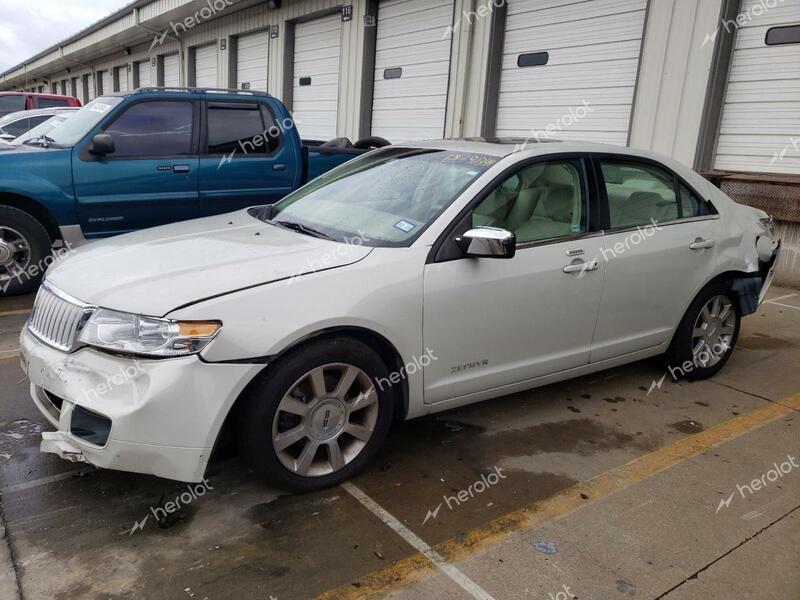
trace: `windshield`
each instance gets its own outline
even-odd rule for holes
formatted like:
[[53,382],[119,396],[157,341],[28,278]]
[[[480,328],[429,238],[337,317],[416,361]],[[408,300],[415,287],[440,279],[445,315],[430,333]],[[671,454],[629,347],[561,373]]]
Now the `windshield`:
[[122,97],[101,97],[94,100],[78,111],[70,115],[69,119],[47,134],[52,140],[53,145],[68,147],[73,146],[86,136],[109,112],[113,108],[123,101]]
[[471,184],[500,159],[492,156],[432,149],[415,149],[391,147],[370,154],[347,163],[315,180],[276,204],[263,217],[276,224],[301,225],[306,229],[340,241],[359,239],[366,246],[406,246],[414,239]]
[[46,121],[26,132],[15,139],[11,143],[14,145],[20,145],[30,141],[40,139],[44,136],[50,136],[52,130],[56,128],[74,114],[70,113],[65,113],[54,116]]
[[0,96],[0,116],[6,115],[12,112],[22,111],[26,109],[27,99],[25,95],[11,95],[9,96]]

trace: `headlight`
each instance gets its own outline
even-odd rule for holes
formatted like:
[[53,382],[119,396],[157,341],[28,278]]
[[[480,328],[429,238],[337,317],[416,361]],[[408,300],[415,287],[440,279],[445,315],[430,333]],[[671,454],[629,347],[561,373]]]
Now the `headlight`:
[[209,322],[178,321],[149,317],[103,309],[98,309],[85,325],[78,340],[89,345],[113,351],[162,357],[184,356],[200,352],[207,344],[211,342],[223,324],[215,321]]

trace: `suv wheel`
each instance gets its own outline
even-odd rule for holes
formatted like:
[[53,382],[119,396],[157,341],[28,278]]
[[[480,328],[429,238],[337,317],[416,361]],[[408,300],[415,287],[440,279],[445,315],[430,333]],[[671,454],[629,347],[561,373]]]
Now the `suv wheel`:
[[7,206],[0,206],[0,296],[7,296],[24,294],[35,290],[41,281],[45,270],[45,259],[51,254],[51,241],[48,233],[40,223],[26,212]]
[[341,338],[313,343],[288,356],[257,381],[248,393],[240,427],[240,440],[244,453],[262,478],[283,488],[304,492],[328,487],[350,478],[364,467],[385,439],[393,417],[394,396],[391,388],[382,391],[375,382],[388,378],[388,370],[378,355],[366,345],[356,340]]
[[729,359],[737,342],[740,329],[741,313],[735,294],[723,282],[710,284],[697,296],[687,311],[676,333],[666,357],[673,378],[678,379],[683,376],[693,380],[709,378],[721,370]]

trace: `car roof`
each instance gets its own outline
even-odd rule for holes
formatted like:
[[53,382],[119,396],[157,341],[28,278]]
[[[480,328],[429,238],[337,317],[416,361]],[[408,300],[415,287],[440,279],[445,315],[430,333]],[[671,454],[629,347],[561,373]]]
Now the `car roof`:
[[618,154],[622,156],[639,157],[658,161],[664,163],[673,162],[668,157],[644,150],[604,143],[547,139],[523,138],[455,138],[440,140],[430,140],[407,142],[400,142],[392,145],[404,147],[439,149],[457,152],[468,152],[504,158],[513,154],[519,154],[520,158],[524,158],[548,154],[577,153]]
[[38,116],[54,116],[61,113],[66,113],[79,111],[81,107],[50,107],[52,108],[47,108],[27,110],[10,113],[1,118],[5,121],[10,121],[24,118],[28,118]]

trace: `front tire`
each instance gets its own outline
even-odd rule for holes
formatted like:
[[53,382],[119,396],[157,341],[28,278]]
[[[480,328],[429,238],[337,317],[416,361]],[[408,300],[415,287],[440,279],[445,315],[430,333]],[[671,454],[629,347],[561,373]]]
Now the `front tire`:
[[22,295],[34,291],[39,285],[46,269],[45,261],[51,252],[51,239],[45,228],[29,214],[14,207],[0,205],[0,296]]
[[697,380],[709,378],[721,370],[730,358],[738,339],[741,322],[741,310],[735,293],[723,282],[717,282],[709,285],[700,292],[685,314],[677,330],[666,356],[669,372],[675,380],[685,377],[690,380]]
[[383,442],[391,424],[394,412],[394,392],[391,387],[382,390],[379,382],[388,381],[388,369],[378,355],[366,344],[350,338],[336,338],[312,343],[288,355],[257,380],[248,392],[241,415],[239,439],[243,453],[260,477],[273,484],[290,491],[307,492],[330,487],[350,478],[364,468]]

